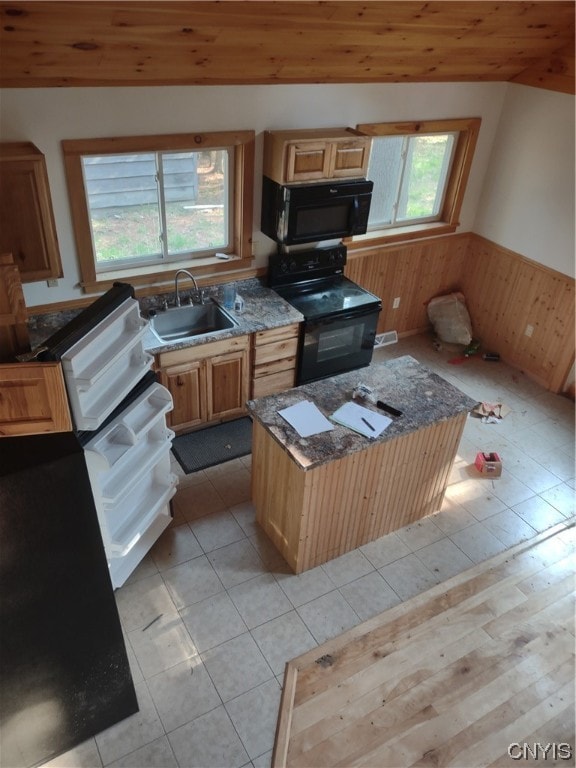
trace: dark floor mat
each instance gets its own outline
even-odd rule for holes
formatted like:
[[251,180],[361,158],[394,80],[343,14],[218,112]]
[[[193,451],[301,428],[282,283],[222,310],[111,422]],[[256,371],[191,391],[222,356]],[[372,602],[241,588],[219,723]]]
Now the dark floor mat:
[[252,423],[251,419],[247,417],[237,419],[174,438],[172,445],[172,451],[186,474],[198,471],[251,453]]

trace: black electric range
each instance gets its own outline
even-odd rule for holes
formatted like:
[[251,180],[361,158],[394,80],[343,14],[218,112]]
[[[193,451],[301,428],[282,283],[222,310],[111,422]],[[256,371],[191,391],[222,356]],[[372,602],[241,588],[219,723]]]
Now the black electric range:
[[371,361],[379,314],[382,308],[381,299],[342,275],[346,260],[346,248],[342,244],[334,247],[313,249],[271,255],[269,263],[269,285],[305,317],[300,340],[297,380],[299,384],[338,374],[368,365]]

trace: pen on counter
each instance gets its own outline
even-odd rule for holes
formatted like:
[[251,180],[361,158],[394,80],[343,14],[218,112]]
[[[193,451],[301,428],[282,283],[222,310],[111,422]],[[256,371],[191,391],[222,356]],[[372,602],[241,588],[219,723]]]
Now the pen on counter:
[[368,426],[370,430],[374,432],[375,430],[375,428],[363,417],[361,417],[363,422]]

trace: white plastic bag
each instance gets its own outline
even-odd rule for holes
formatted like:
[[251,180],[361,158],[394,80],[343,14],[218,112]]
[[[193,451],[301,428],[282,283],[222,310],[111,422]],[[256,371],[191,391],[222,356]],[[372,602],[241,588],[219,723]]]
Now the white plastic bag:
[[447,343],[459,344],[465,346],[469,345],[472,340],[472,325],[463,294],[457,292],[446,295],[435,297],[429,302],[427,310],[429,318],[439,339]]

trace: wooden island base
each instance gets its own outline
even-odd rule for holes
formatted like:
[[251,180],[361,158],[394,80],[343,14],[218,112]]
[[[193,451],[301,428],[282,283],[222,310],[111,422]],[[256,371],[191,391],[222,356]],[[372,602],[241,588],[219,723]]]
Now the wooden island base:
[[468,413],[460,413],[453,417],[384,442],[368,443],[365,449],[306,470],[298,465],[257,419],[253,424],[252,462],[259,470],[252,473],[252,495],[258,522],[295,573],[300,573],[343,554],[424,517],[440,509]]

